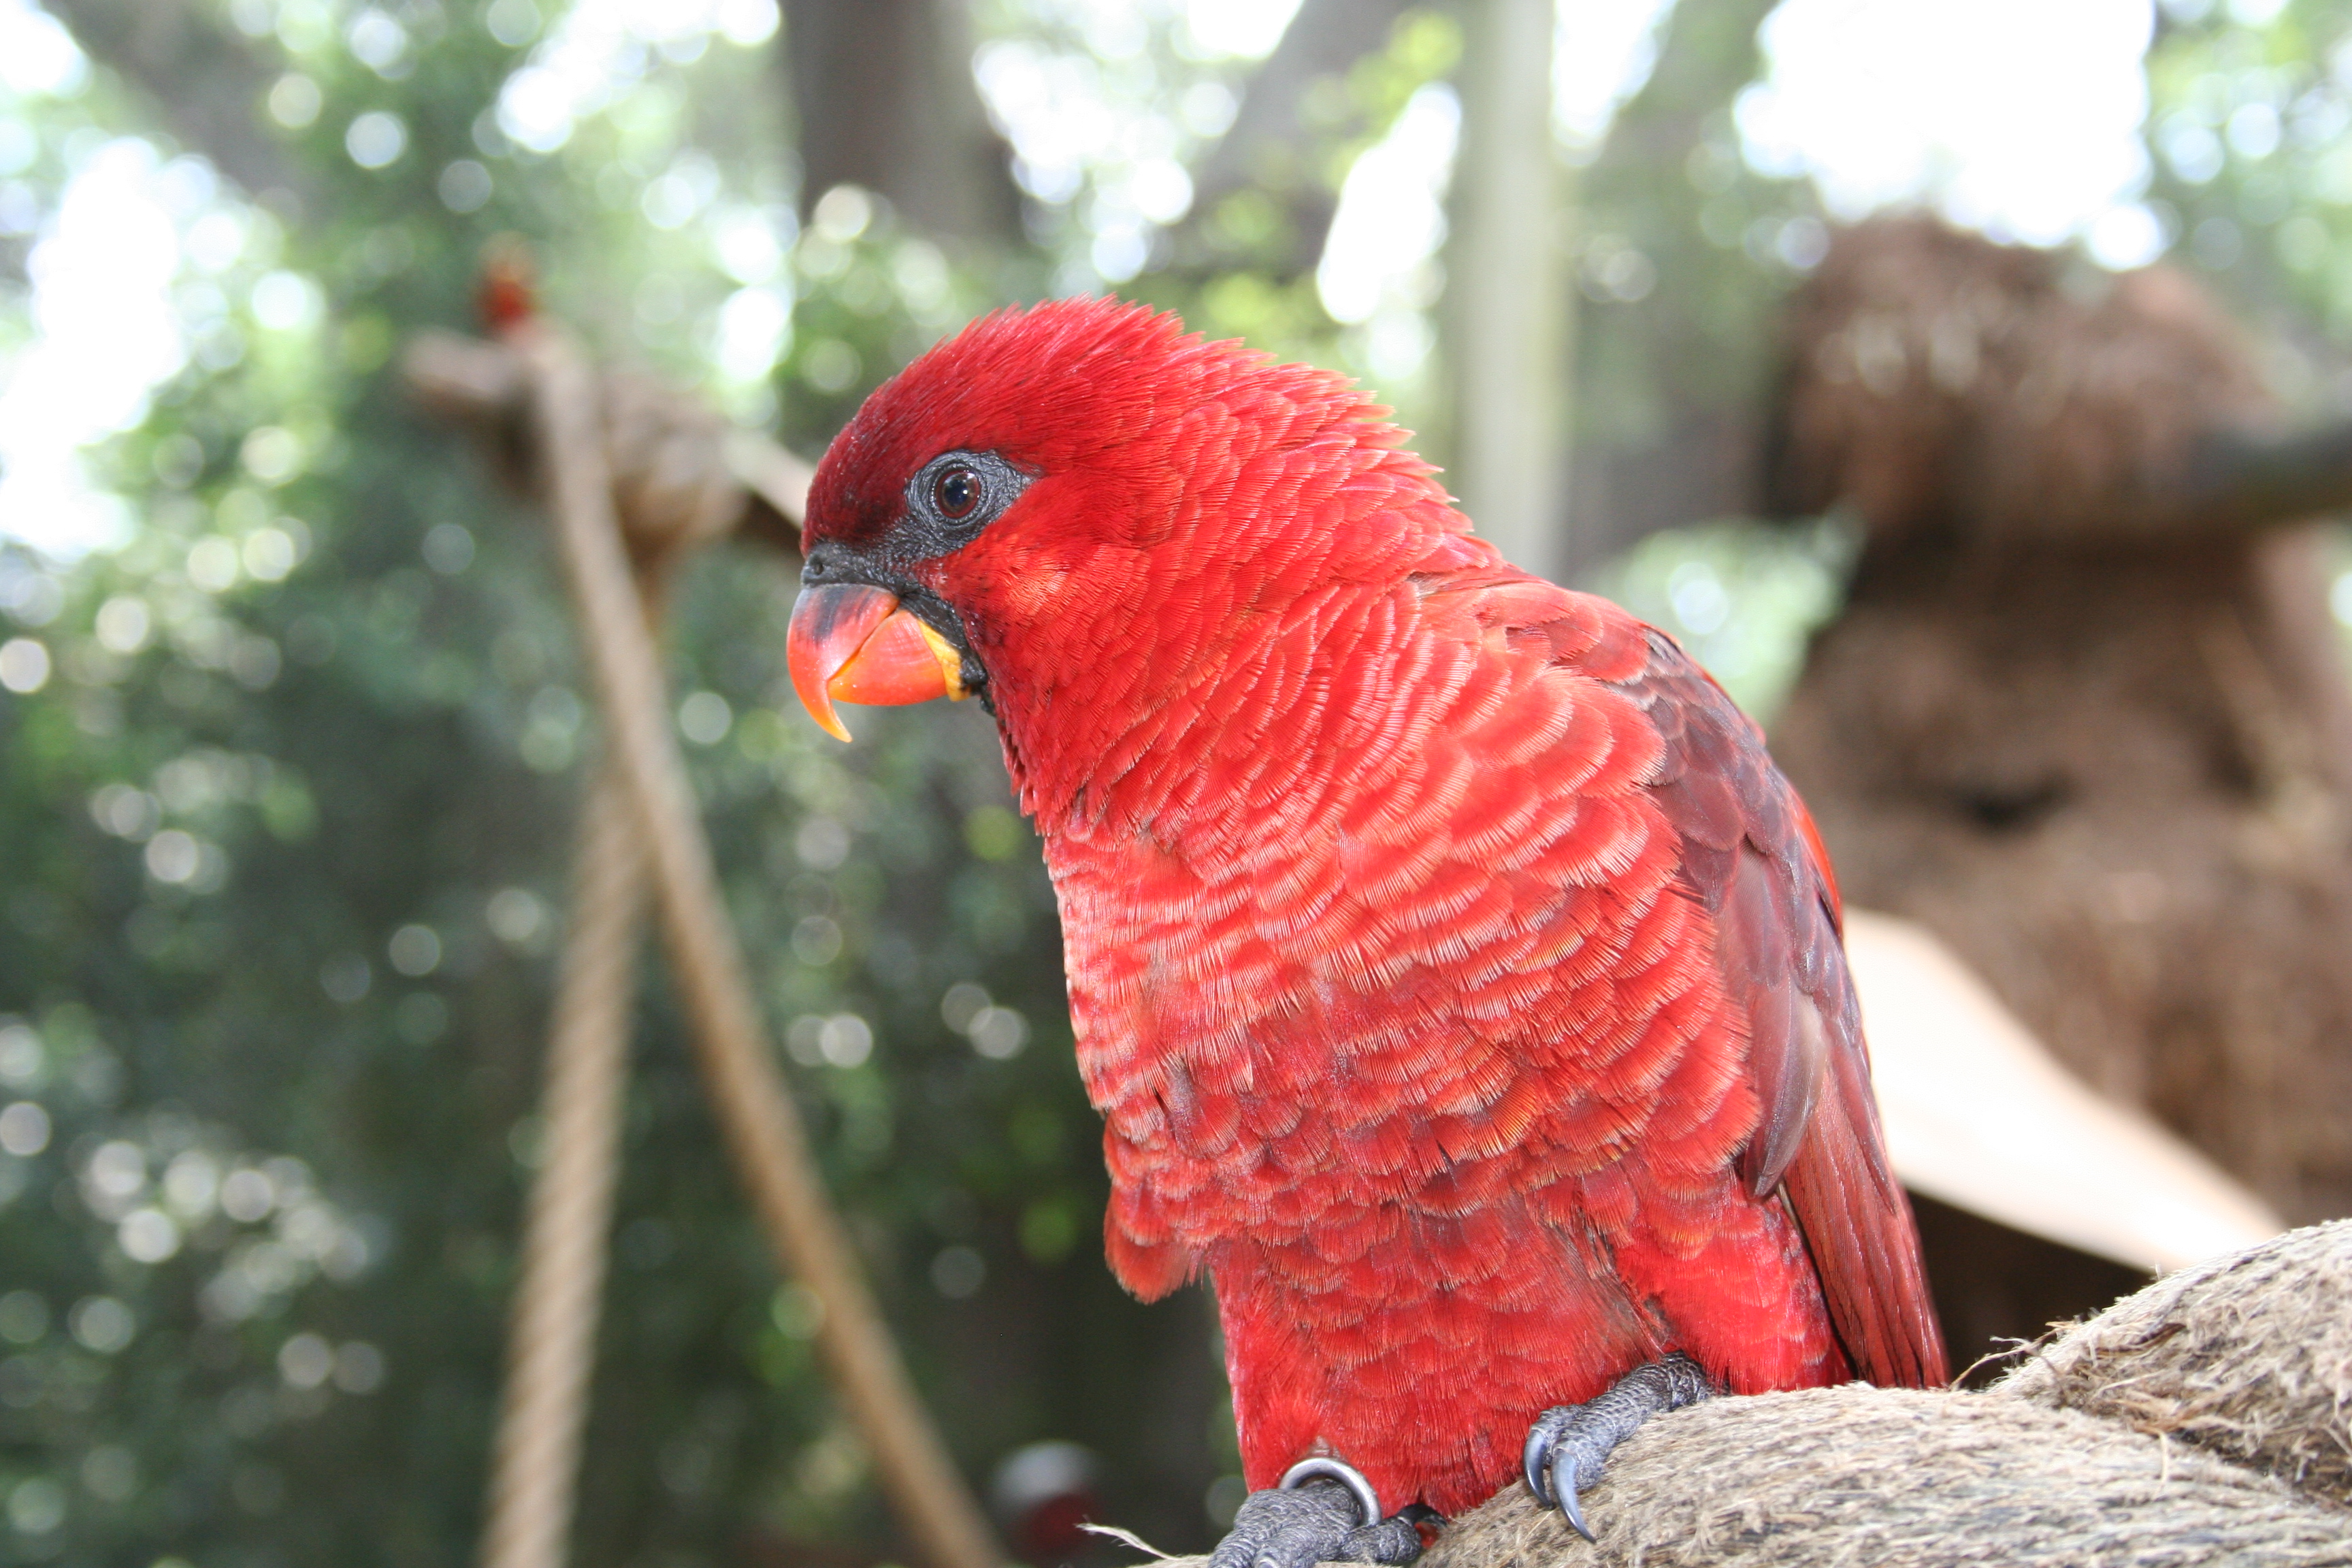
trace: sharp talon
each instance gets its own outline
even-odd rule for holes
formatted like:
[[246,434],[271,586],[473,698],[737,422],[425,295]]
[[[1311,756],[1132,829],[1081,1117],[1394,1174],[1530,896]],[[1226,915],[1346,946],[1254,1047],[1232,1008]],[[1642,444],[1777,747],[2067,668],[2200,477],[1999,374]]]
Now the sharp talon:
[[1569,1525],[1586,1540],[1592,1540],[1592,1527],[1585,1523],[1585,1511],[1576,1505],[1576,1493],[1559,1493],[1559,1510],[1569,1518]]
[[1277,1484],[1276,1490],[1295,1490],[1309,1479],[1325,1479],[1338,1481],[1350,1492],[1360,1512],[1359,1528],[1377,1526],[1383,1519],[1376,1492],[1362,1473],[1340,1460],[1325,1456],[1301,1460],[1287,1470]]
[[1530,1426],[1523,1447],[1522,1467],[1524,1478],[1530,1492],[1541,1507],[1549,1508],[1554,1503],[1546,1474],[1546,1461],[1549,1443],[1545,1431],[1545,1423],[1540,1420]]
[[1595,1539],[1583,1516],[1578,1488],[1599,1481],[1611,1453],[1654,1415],[1685,1407],[1710,1397],[1714,1391],[1699,1363],[1679,1352],[1629,1373],[1597,1396],[1580,1405],[1558,1406],[1544,1412],[1532,1425],[1523,1447],[1522,1469],[1531,1493],[1542,1507],[1557,1507],[1574,1529],[1589,1542]]
[[1551,1457],[1547,1479],[1555,1504],[1572,1526],[1588,1541],[1595,1539],[1582,1516],[1578,1490],[1577,1457],[1570,1446],[1562,1444]]

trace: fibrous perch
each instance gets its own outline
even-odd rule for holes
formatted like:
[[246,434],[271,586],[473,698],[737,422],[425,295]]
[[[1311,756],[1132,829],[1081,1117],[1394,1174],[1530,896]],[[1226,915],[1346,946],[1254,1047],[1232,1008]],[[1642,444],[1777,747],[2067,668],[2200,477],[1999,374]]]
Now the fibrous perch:
[[1421,1568],[1783,1568],[1851,1563],[1879,1568],[1960,1568],[1964,1565],[2260,1563],[2267,1568],[2352,1564],[2352,1220],[2305,1229],[2168,1277],[2027,1352],[2005,1380],[1981,1394],[1845,1387],[1723,1398],[1654,1417],[1619,1447],[1585,1501],[1598,1539],[1589,1543],[1518,1484],[1452,1522],[1421,1560]]

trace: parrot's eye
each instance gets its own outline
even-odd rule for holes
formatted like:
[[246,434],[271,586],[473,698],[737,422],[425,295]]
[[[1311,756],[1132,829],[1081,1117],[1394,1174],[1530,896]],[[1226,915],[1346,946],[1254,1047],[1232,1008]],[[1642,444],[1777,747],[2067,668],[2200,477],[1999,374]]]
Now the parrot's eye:
[[904,493],[907,510],[894,546],[907,560],[918,560],[950,552],[967,544],[1013,504],[1034,476],[993,452],[961,448],[941,453],[908,478]]
[[979,508],[984,494],[983,482],[979,475],[969,468],[956,467],[949,468],[938,476],[933,484],[933,499],[940,514],[948,521],[960,521],[968,518]]

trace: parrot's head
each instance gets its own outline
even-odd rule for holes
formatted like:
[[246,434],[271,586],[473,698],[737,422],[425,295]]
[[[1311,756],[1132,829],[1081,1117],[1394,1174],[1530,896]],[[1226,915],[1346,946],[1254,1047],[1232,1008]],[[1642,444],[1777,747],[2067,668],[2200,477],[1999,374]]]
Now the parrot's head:
[[1187,333],[1177,317],[1103,298],[999,310],[934,348],[874,393],[824,455],[808,498],[802,591],[787,638],[793,685],[820,724],[847,739],[833,705],[981,696],[999,719],[1016,773],[1051,750],[1083,767],[1081,752],[1167,703],[1269,618],[1334,581],[1400,574],[1433,535],[1463,531],[1429,467],[1401,448],[1403,434],[1341,377]]

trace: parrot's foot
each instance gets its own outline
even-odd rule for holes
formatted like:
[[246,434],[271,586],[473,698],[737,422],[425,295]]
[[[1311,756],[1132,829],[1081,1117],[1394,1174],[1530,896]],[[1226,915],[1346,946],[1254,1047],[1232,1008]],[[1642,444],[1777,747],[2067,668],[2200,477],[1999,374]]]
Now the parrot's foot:
[[1699,1365],[1684,1353],[1678,1352],[1636,1369],[1586,1404],[1554,1407],[1538,1417],[1529,1430],[1523,1452],[1523,1472],[1530,1490],[1544,1507],[1558,1506],[1572,1527],[1589,1541],[1594,1539],[1579,1505],[1579,1493],[1598,1480],[1610,1453],[1653,1415],[1685,1407],[1710,1397],[1715,1392]]
[[1232,1529],[1211,1554],[1209,1568],[1307,1568],[1323,1562],[1358,1562],[1395,1565],[1412,1563],[1423,1550],[1416,1519],[1435,1517],[1418,1504],[1386,1519],[1381,1517],[1376,1493],[1358,1470],[1337,1460],[1316,1458],[1294,1466],[1276,1488],[1253,1492],[1241,1504]]

